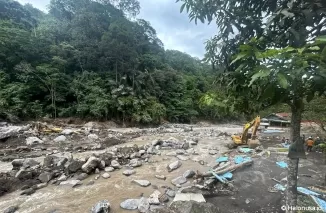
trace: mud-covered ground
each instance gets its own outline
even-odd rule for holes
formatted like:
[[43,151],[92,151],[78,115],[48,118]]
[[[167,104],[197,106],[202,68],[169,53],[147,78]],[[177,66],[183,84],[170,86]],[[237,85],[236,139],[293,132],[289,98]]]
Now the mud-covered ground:
[[[217,158],[229,151],[225,144],[231,142],[230,135],[242,132],[242,126],[232,125],[183,125],[179,124],[162,126],[157,128],[120,128],[94,123],[89,123],[85,125],[65,125],[62,130],[70,129],[74,132],[65,135],[65,140],[59,142],[55,139],[63,133],[46,133],[31,128],[25,132],[21,132],[0,142],[0,194],[0,209],[3,210],[11,206],[19,206],[19,213],[36,212],[34,213],[60,212],[64,213],[75,212],[89,212],[92,206],[101,200],[108,200],[111,204],[111,212],[131,212],[120,208],[120,202],[132,198],[149,197],[156,189],[164,194],[165,188],[178,191],[181,187],[171,184],[171,180],[181,175],[189,169],[201,173],[207,172],[212,166]],[[171,155],[176,149],[165,149],[163,145],[155,154],[150,154],[147,159],[143,160],[142,166],[133,169],[136,173],[130,176],[126,176],[121,173],[131,167],[123,164],[122,168],[109,172],[110,178],[106,179],[102,178],[94,179],[98,174],[89,174],[86,179],[82,180],[82,185],[74,188],[59,185],[52,180],[43,188],[30,195],[20,195],[22,186],[33,185],[37,178],[31,180],[23,181],[12,178],[17,171],[12,170],[12,160],[19,159],[32,158],[43,164],[44,156],[57,156],[78,159],[84,159],[95,153],[106,153],[121,147],[143,146],[159,139],[166,140],[172,137],[183,143],[183,141],[199,140],[197,145],[192,145],[186,149],[180,160],[180,155]],[[253,157],[253,164],[235,171],[230,182],[234,187],[231,191],[226,190],[219,193],[204,193],[205,200],[218,207],[223,212],[282,212],[281,207],[284,203],[284,193],[271,189],[277,182],[273,178],[286,184],[285,178],[288,171],[277,166],[275,162],[288,160],[284,154],[271,152],[270,156]],[[300,160],[298,185],[305,187],[324,185],[324,174],[326,170],[321,153],[309,153],[306,160]],[[265,149],[279,146],[281,136],[287,136],[288,131],[284,129],[285,133],[260,134],[261,143]],[[177,169],[171,172],[167,171],[166,166],[177,160],[181,161],[182,165]],[[144,179],[152,183],[149,187],[141,187],[131,182],[136,179]],[[43,143],[26,144],[27,137],[38,137]],[[300,201],[308,205],[315,205],[311,202],[303,202],[310,199],[306,197],[300,197]],[[192,186],[194,179],[189,179],[182,187]],[[235,149],[227,155],[231,158],[239,154]],[[154,175],[164,175],[166,180],[158,180]],[[105,172],[101,170],[100,175]],[[174,199],[170,197],[170,202]]]

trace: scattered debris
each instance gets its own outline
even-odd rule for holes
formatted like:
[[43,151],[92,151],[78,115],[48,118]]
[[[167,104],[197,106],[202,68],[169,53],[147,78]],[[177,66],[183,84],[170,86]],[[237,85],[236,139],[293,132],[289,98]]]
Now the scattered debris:
[[246,148],[240,147],[239,150],[240,153],[250,153],[254,152],[254,149],[248,148]]
[[235,155],[234,161],[237,165],[238,164],[252,160],[251,159],[251,157],[243,156],[238,156],[240,155],[236,156]]
[[227,162],[228,161],[228,157],[220,157],[216,159],[216,162]]
[[276,162],[277,165],[282,168],[288,168],[288,164],[286,162],[282,161],[278,162]]

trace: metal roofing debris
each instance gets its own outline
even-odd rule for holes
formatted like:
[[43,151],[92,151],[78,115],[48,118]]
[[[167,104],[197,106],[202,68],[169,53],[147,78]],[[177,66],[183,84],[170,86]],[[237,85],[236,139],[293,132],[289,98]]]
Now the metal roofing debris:
[[228,161],[228,157],[220,157],[216,159],[216,162],[227,162]]

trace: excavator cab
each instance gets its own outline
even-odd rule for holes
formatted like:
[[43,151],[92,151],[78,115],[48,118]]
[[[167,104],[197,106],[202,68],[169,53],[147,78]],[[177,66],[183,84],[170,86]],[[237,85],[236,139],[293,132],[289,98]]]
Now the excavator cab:
[[[241,145],[248,145],[250,149],[251,148],[255,148],[261,144],[257,138],[257,132],[260,125],[260,116],[257,116],[255,119],[248,123],[244,125],[243,131],[241,135],[232,135],[231,137],[233,142],[227,146],[230,148],[234,148]],[[253,129],[251,133],[248,132],[250,128],[252,128],[253,126]]]

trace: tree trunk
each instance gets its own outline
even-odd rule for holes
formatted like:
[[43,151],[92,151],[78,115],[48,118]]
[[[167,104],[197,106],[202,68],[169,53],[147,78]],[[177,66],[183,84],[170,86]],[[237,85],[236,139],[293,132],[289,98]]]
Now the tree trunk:
[[[296,207],[297,205],[297,185],[298,167],[299,159],[297,158],[289,158],[288,165],[287,186],[286,195],[286,206],[289,207]],[[303,104],[302,100],[295,100],[291,105],[291,110],[292,114],[291,119],[291,125],[290,132],[291,130],[290,138],[292,142],[292,143],[296,143],[298,144],[302,143],[301,136],[300,137],[301,121],[303,108]],[[292,213],[297,212],[288,207],[286,210],[287,213]]]
[[116,81],[116,85],[118,85],[118,73],[117,68],[118,64],[117,66],[117,59],[115,65]]

